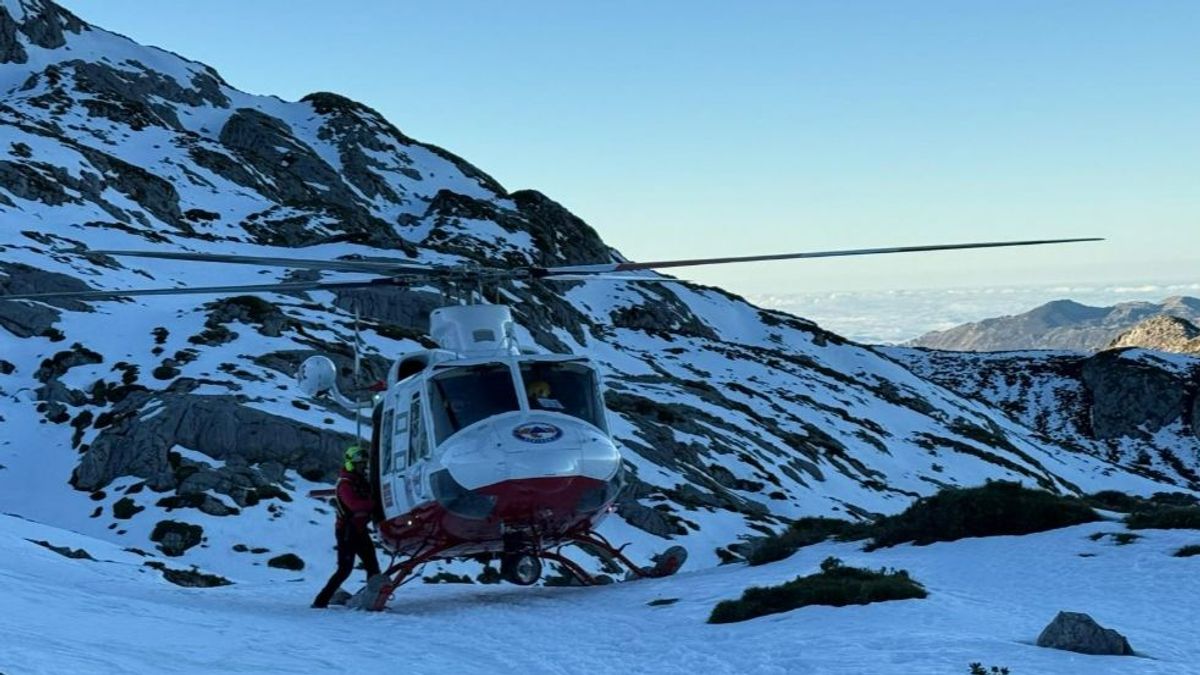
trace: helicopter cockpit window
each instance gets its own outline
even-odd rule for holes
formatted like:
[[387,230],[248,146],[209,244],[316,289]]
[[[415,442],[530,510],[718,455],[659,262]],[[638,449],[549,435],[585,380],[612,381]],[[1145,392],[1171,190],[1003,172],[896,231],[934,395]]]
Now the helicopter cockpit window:
[[433,415],[436,444],[440,444],[456,432],[479,421],[501,413],[519,410],[519,404],[514,387],[511,371],[507,365],[496,362],[449,369],[430,379],[430,401]]
[[602,429],[606,429],[603,406],[600,400],[595,374],[592,369],[580,363],[548,362],[526,362],[521,364],[521,374],[529,409],[534,410],[545,410],[574,416]]

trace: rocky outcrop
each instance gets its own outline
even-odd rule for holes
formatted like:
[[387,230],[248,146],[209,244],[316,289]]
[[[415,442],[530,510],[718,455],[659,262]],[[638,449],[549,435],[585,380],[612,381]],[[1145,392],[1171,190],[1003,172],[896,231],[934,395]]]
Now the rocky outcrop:
[[[18,337],[49,335],[60,315],[58,311],[46,306],[48,304],[75,311],[91,311],[87,304],[74,300],[57,299],[41,303],[0,300],[0,326]],[[88,286],[74,277],[46,271],[22,264],[0,262],[0,295],[11,294],[45,293],[63,291],[88,291]]]
[[1086,351],[1091,352],[1108,348],[1118,336],[1140,322],[1161,313],[1193,321],[1200,320],[1200,299],[1178,296],[1165,299],[1162,303],[1128,302],[1109,307],[1093,307],[1067,300],[1053,301],[1023,314],[988,319],[926,334],[909,342],[909,346],[958,351],[993,351],[1047,349]]
[[1059,613],[1039,635],[1036,644],[1041,647],[1057,649],[1092,655],[1134,655],[1134,652],[1125,637],[1115,630],[1102,627],[1086,613],[1064,612]]
[[[170,461],[169,452],[177,445],[230,464],[274,463],[315,479],[333,480],[345,447],[353,441],[352,437],[332,431],[311,427],[246,406],[234,396],[206,396],[170,393],[140,393],[131,396],[114,408],[111,414],[96,423],[106,426],[84,454],[72,478],[73,484],[79,489],[92,491],[107,485],[118,476],[131,475],[146,479],[151,488],[160,491],[176,489],[185,481]],[[224,485],[219,476],[204,484],[206,488]],[[240,481],[230,479],[228,486],[236,486]]]
[[0,63],[25,63],[28,58],[27,52],[21,43],[23,39],[34,45],[48,49],[56,49],[66,44],[65,33],[79,33],[86,28],[86,24],[69,12],[56,4],[42,0],[29,0],[18,7],[14,4],[13,9],[17,9],[17,16],[10,13],[8,5],[0,5]]
[[1082,380],[1091,398],[1091,423],[1094,437],[1100,439],[1124,437],[1138,437],[1156,432],[1177,419],[1185,412],[1185,382],[1173,373],[1134,359],[1123,358],[1119,350],[1099,354],[1086,360],[1082,368]]
[[1186,319],[1168,315],[1158,315],[1142,322],[1120,335],[1109,345],[1109,349],[1136,347],[1160,351],[1190,354],[1200,354],[1200,328]]

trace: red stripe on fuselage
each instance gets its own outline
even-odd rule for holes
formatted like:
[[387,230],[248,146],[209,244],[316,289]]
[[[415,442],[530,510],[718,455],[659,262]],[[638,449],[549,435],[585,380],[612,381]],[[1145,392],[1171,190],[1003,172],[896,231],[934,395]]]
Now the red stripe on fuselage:
[[602,490],[606,482],[591,478],[574,476],[508,480],[478,489],[474,493],[496,497],[496,506],[486,518],[470,519],[451,513],[438,502],[428,502],[401,516],[378,523],[384,546],[395,553],[411,554],[436,544],[452,546],[446,553],[447,557],[502,551],[504,534],[522,530],[532,537],[537,537],[545,547],[553,545],[571,533],[591,529],[608,513],[613,499],[609,499],[590,509],[579,511],[579,501],[592,490]]

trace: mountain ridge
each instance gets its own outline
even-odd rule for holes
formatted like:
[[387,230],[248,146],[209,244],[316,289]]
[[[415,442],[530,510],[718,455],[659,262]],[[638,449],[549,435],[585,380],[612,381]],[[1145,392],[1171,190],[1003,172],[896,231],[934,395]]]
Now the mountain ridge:
[[1160,314],[1200,322],[1200,299],[1186,296],[1171,296],[1158,303],[1139,301],[1124,302],[1105,307],[1094,307],[1066,299],[1051,301],[1021,314],[990,318],[964,324],[944,330],[929,332],[908,342],[903,346],[955,351],[1010,351],[1035,349],[1097,351],[1107,348],[1122,333],[1144,320]]

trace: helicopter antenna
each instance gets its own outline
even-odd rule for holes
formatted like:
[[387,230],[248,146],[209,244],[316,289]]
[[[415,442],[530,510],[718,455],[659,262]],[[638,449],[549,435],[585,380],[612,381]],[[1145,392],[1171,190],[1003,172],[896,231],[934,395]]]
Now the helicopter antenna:
[[[353,304],[354,310],[354,389],[357,397],[361,393],[360,369],[361,371],[359,304],[356,299]],[[356,429],[356,442],[361,451],[363,442],[362,431],[362,415],[361,410],[355,411]]]

